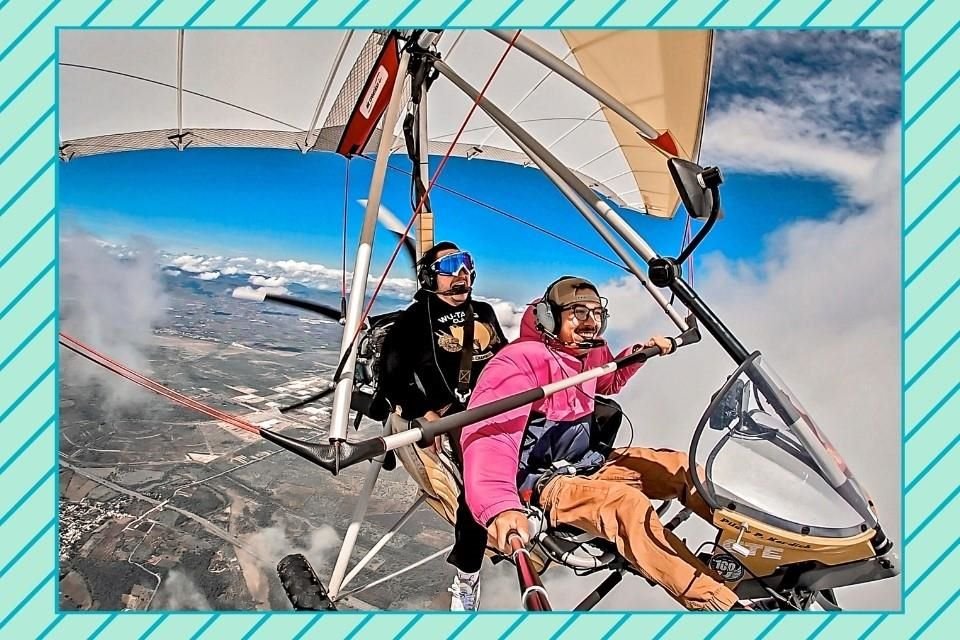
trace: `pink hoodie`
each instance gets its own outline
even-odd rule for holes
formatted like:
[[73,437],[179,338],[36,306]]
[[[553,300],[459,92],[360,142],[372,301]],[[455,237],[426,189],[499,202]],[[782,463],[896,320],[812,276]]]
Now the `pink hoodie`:
[[[531,411],[544,414],[548,420],[559,421],[575,420],[593,412],[595,394],[613,394],[618,392],[642,365],[636,364],[560,392],[546,398],[464,428],[461,437],[464,459],[464,480],[467,504],[477,522],[486,525],[497,515],[506,510],[522,508],[516,483],[521,442]],[[582,358],[548,347],[535,325],[533,306],[527,308],[522,319],[520,337],[497,353],[488,363],[479,377],[467,408],[480,406],[498,399],[563,379],[611,361],[614,357],[606,346],[592,349]],[[623,351],[617,358],[631,352],[632,347]]]

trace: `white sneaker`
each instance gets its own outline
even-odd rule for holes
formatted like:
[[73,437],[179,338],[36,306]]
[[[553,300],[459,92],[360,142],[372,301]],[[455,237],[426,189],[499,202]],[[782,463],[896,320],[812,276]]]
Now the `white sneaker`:
[[452,585],[447,590],[452,594],[451,599],[450,610],[462,612],[469,611],[477,611],[479,606],[480,596],[480,591],[479,576],[473,580],[462,580],[459,575],[455,575]]

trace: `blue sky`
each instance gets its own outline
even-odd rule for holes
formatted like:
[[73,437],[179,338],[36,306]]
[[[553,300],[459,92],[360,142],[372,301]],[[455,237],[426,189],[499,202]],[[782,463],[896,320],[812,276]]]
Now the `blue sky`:
[[[898,122],[900,105],[899,36],[894,32],[719,32],[701,163],[718,163],[725,170],[724,207],[726,214],[697,255],[701,261],[714,251],[732,260],[761,263],[777,250],[768,240],[775,231],[798,220],[855,214],[861,203],[871,163],[880,151],[884,133]],[[60,165],[59,202],[66,226],[77,225],[109,240],[122,242],[132,234],[145,235],[166,252],[311,262],[335,268],[340,265],[345,159],[332,154],[273,150],[191,149],[183,153],[172,150],[118,153],[82,158]],[[573,271],[604,283],[622,271],[458,197],[436,190],[431,196],[438,215],[436,239],[453,239],[472,251],[479,262],[480,294],[515,301],[527,301],[559,274]],[[578,214],[536,170],[487,161],[451,159],[440,182],[609,256],[614,256]],[[686,217],[681,213],[671,222],[628,213],[624,216],[661,254],[677,254]],[[364,213],[357,201],[366,195],[372,163],[362,158],[351,161],[348,206],[348,269]],[[401,173],[390,172],[383,203],[405,221],[409,216],[409,181]],[[373,272],[379,274],[394,243],[380,228]],[[408,265],[397,264],[390,276],[409,277]],[[391,162],[408,170],[408,159],[399,155]]]
[[[701,162],[723,167],[725,215],[699,252],[696,289],[749,349],[760,349],[822,427],[875,498],[891,538],[900,540],[900,351],[901,339],[900,198],[901,40],[898,32],[788,31],[718,31]],[[59,200],[63,220],[122,243],[134,232],[146,236],[199,272],[245,256],[247,265],[266,275],[330,274],[310,266],[339,267],[344,160],[328,154],[264,151],[191,149],[187,151],[139,152],[81,158],[60,165]],[[633,280],[613,281],[622,272],[471,204],[437,192],[438,237],[456,240],[477,254],[480,294],[522,303],[537,295],[560,271],[582,273],[604,285],[611,304],[611,344],[618,347],[673,329]],[[685,449],[707,399],[732,369],[730,360],[714,342],[706,338],[695,348],[655,362],[620,399],[644,444]],[[573,209],[534,170],[479,161],[452,160],[440,181],[610,255]],[[897,582],[885,582],[840,591],[844,608],[897,608],[901,601]],[[674,254],[681,240],[683,213],[669,223],[627,213],[629,221],[663,253]],[[371,164],[361,158],[351,168],[349,264],[363,212],[355,200],[365,197]],[[393,173],[384,201],[400,218],[408,217],[408,182]],[[111,303],[126,306],[122,296],[85,295],[98,313],[114,313]],[[393,244],[381,230],[374,271],[378,272]],[[408,276],[404,267],[391,276]],[[270,284],[264,277],[250,284]]]

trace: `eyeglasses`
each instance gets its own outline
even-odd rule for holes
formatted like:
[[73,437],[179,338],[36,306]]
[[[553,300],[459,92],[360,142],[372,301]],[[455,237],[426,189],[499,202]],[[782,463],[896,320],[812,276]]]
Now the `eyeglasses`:
[[597,307],[592,309],[582,305],[577,305],[570,307],[568,307],[564,310],[572,310],[574,316],[578,321],[582,322],[586,320],[588,316],[592,316],[597,323],[602,322],[609,317],[609,311],[604,307]]
[[465,269],[468,273],[473,274],[475,270],[474,262],[471,255],[468,252],[462,251],[444,256],[438,259],[431,264],[431,268],[436,274],[452,276]]

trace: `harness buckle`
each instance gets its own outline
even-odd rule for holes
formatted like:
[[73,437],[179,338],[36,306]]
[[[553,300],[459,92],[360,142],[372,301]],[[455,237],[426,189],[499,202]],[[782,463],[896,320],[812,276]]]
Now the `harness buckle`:
[[551,476],[560,474],[563,475],[577,475],[577,470],[575,466],[566,460],[556,460],[551,465]]
[[537,505],[542,491],[549,482],[556,476],[561,475],[573,476],[577,475],[577,471],[575,467],[565,460],[560,460],[552,463],[551,466],[544,470],[530,491],[530,496],[526,503],[532,506]]

